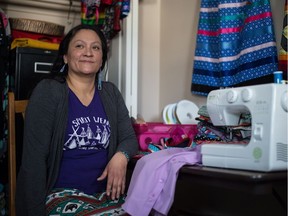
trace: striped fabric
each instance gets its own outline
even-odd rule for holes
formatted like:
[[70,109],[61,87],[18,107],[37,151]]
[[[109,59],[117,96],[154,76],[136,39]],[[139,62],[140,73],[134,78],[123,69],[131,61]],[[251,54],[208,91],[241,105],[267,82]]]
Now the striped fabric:
[[279,54],[279,70],[282,71],[283,71],[283,79],[286,80],[287,80],[288,72],[288,53],[287,49],[288,33],[287,18],[288,20],[288,0],[286,0],[285,3],[284,15],[283,28],[282,36],[281,41],[281,46]]
[[278,62],[277,51],[270,4],[270,0],[252,0],[248,1],[242,0],[202,0],[199,20],[193,72],[191,89],[192,93],[206,96],[211,90],[218,89],[224,87],[232,87],[264,83],[273,82],[273,72],[278,70]]

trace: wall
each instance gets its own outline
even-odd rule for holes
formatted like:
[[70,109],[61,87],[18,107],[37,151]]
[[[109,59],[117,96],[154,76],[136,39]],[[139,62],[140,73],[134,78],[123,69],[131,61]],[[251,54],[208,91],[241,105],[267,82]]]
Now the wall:
[[160,46],[160,36],[161,38],[160,29],[160,11],[161,5],[159,0],[144,0],[139,2],[139,51],[138,55],[139,57],[138,90],[139,88],[138,97],[138,113],[143,116],[146,121],[153,121],[159,118],[159,111],[161,110],[160,103],[160,69]]
[[[146,121],[162,121],[162,110],[168,104],[177,102],[183,99],[187,99],[196,103],[199,107],[206,103],[206,97],[192,95],[190,89],[192,77],[193,59],[196,40],[196,33],[198,26],[198,18],[201,0],[178,0],[176,4],[174,0],[141,0],[139,6],[139,76],[138,111]],[[284,9],[284,0],[270,0],[271,4],[278,47],[280,42],[280,34],[282,29]]]

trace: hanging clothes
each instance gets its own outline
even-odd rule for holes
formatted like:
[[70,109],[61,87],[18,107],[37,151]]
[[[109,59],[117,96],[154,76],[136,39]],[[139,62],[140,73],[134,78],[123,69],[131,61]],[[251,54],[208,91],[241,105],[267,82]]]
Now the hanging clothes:
[[84,24],[93,25],[97,23],[99,18],[99,9],[101,1],[99,0],[81,0],[81,23]]
[[0,166],[7,156],[8,124],[7,117],[6,112],[7,114],[8,95],[7,93],[9,89],[9,67],[8,63],[9,59],[9,54],[11,39],[11,29],[10,25],[9,18],[5,12],[0,8],[0,95],[1,93],[0,100],[0,155]]
[[92,25],[96,24],[100,27],[108,41],[108,46],[110,40],[114,38],[121,30],[121,20],[127,17],[130,11],[130,0],[81,0],[81,23],[84,24]]
[[283,28],[281,40],[281,46],[279,54],[279,67],[278,67],[280,71],[283,71],[283,79],[286,80],[288,79],[288,52],[287,48],[288,34],[288,28],[287,24],[288,14],[288,0],[286,0],[285,3],[284,13]]
[[270,4],[269,0],[210,0],[202,0],[201,5],[197,36],[191,89],[192,93],[208,96],[209,91],[223,87],[232,87],[250,85],[273,82],[273,72],[278,70],[278,62],[277,51]]

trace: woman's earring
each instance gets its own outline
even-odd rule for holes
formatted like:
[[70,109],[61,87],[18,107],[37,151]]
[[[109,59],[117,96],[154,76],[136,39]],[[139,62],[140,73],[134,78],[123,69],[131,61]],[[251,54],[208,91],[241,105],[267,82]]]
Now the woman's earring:
[[102,90],[102,71],[100,68],[100,71],[98,73],[98,90]]
[[63,73],[65,69],[67,64],[65,63],[60,70],[61,73]]

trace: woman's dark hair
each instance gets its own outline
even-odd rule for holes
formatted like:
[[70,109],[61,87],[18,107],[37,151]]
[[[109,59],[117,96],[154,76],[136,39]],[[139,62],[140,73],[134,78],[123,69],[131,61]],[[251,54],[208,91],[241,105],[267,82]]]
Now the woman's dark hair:
[[[51,73],[53,77],[66,77],[68,72],[68,65],[64,66],[65,64],[63,57],[63,56],[67,54],[69,45],[71,41],[78,32],[83,29],[86,29],[94,31],[99,37],[101,41],[103,57],[102,55],[102,65],[100,69],[101,70],[103,70],[105,66],[107,59],[108,52],[107,41],[103,33],[100,28],[96,25],[90,25],[80,24],[71,29],[65,36],[61,42],[59,46],[58,53],[57,57],[54,63],[52,68]],[[98,77],[99,72],[96,76]]]

